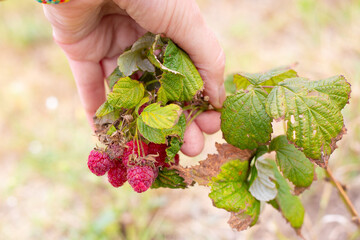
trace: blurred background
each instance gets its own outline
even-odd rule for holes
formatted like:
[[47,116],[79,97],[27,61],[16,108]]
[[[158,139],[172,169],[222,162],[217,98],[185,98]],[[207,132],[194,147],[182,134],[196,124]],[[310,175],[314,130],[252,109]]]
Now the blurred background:
[[[97,177],[89,172],[86,164],[88,154],[95,142],[79,101],[70,69],[64,55],[52,40],[51,29],[43,15],[41,5],[33,1],[12,1],[0,1],[0,218],[0,239],[149,239],[298,239],[295,233],[278,212],[267,205],[263,210],[258,225],[244,232],[235,232],[226,225],[229,214],[222,210],[214,208],[208,196],[208,189],[199,186],[186,190],[152,190],[142,194],[134,193],[128,185],[117,190],[108,184],[105,177]],[[351,102],[343,112],[348,131],[329,161],[336,177],[347,186],[347,191],[357,210],[360,211],[360,49],[360,2],[355,0],[197,0],[208,23],[218,36],[227,56],[226,74],[238,71],[257,72],[284,65],[299,63],[296,68],[300,75],[316,80],[339,74],[344,74],[352,85]],[[318,169],[318,180],[302,196],[306,211],[303,234],[306,239],[360,239],[360,232],[352,222],[350,216],[333,186],[324,180],[324,174]],[[207,153],[214,152],[214,141],[222,140],[220,133],[207,137],[208,146],[201,155],[192,160],[192,164],[205,158]]]

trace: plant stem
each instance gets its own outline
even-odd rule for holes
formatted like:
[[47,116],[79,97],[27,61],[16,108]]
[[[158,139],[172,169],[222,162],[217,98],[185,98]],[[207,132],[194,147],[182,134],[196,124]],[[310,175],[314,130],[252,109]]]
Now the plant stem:
[[146,83],[145,82],[145,87],[146,87],[154,83],[159,82],[159,80],[157,79],[155,79],[150,81]]
[[187,122],[186,127],[188,127],[193,121],[193,120],[203,112],[205,111],[203,110],[201,110],[201,109],[197,111],[193,116],[189,115],[189,118],[191,116],[190,120],[187,119]]
[[340,195],[342,199],[348,210],[352,216],[352,221],[357,225],[360,227],[360,219],[358,213],[355,208],[344,189],[337,179],[335,179],[332,172],[328,166],[325,170],[330,179],[330,181],[334,184]]
[[274,86],[268,86],[264,85],[266,86],[260,86],[263,88],[274,88]]

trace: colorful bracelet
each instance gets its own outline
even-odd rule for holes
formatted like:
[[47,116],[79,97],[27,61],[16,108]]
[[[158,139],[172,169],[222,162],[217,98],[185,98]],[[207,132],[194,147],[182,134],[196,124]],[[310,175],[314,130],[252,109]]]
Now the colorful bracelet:
[[71,0],[35,0],[39,2],[39,3],[48,4],[56,4],[68,2]]

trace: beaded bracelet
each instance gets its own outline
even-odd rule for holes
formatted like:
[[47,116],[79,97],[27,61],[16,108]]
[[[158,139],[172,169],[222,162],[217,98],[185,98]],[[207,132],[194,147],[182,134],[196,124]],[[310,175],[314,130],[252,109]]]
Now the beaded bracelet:
[[55,4],[64,3],[69,1],[71,0],[35,0],[39,2],[39,3],[48,4]]

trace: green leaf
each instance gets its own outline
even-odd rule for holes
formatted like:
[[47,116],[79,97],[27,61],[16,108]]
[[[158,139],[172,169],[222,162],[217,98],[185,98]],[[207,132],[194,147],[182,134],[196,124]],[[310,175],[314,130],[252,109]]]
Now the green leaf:
[[137,40],[132,46],[130,50],[126,51],[118,57],[118,62],[119,70],[126,76],[130,76],[135,72],[139,70],[150,72],[154,72],[155,68],[154,67],[147,57],[147,53],[149,49],[152,45],[155,40],[155,36],[151,33],[147,33],[142,37]]
[[287,179],[289,179],[295,186],[302,187],[306,187],[310,186],[313,180],[314,176],[314,167],[313,165],[300,150],[296,149],[294,145],[289,144],[286,136],[282,135],[273,139],[270,145],[270,151],[276,151],[276,159],[281,171]]
[[171,73],[172,72],[164,72],[160,80],[161,87],[159,88],[158,93],[158,99],[164,104],[165,104],[169,101],[181,101],[183,98],[184,81],[185,77],[183,75]]
[[316,160],[319,165],[323,167],[327,165],[327,161],[330,155],[336,147],[336,142],[342,137],[344,124],[341,112],[342,107],[347,103],[350,92],[350,86],[342,76],[340,76],[318,81],[310,82],[303,78],[292,78],[280,83],[269,93],[266,103],[266,110],[270,116],[276,119],[280,119],[284,118],[287,122],[287,138],[298,147],[304,149],[303,151],[308,158]]
[[177,122],[182,111],[181,107],[175,104],[172,104],[161,107],[160,103],[153,103],[155,104],[151,104],[144,109],[140,116],[140,117],[144,123],[153,128],[160,129],[165,129],[172,128]]
[[298,77],[296,76],[298,76],[296,71],[288,67],[284,67],[286,68],[279,68],[271,70],[263,74],[260,79],[261,85],[265,86],[267,85],[271,86],[275,86],[279,83],[283,81],[288,78]]
[[160,129],[153,128],[145,124],[140,117],[138,118],[137,119],[137,125],[138,129],[142,136],[148,140],[148,141],[153,142],[159,144],[166,143],[166,136],[164,132]]
[[181,114],[177,123],[175,126],[169,129],[163,129],[162,131],[168,136],[173,136],[178,137],[182,140],[183,140],[185,131],[186,129],[186,118],[184,114]]
[[331,103],[337,105],[339,109],[343,109],[348,102],[350,95],[351,89],[350,85],[346,80],[344,76],[334,76],[329,78],[317,81],[313,81],[307,82],[309,90],[313,90],[325,95],[325,96],[329,96]]
[[172,162],[175,156],[180,150],[183,143],[182,142],[178,137],[172,137],[170,141],[170,146],[166,148],[166,153],[167,157],[166,158],[166,162]]
[[266,93],[259,89],[255,88],[248,91],[241,90],[235,95],[229,96],[224,103],[224,104],[221,116],[221,127],[225,140],[229,143],[241,149],[253,149],[268,142],[272,132],[271,119],[265,111],[265,105]]
[[263,145],[259,146],[256,150],[255,154],[255,158],[259,158],[270,150],[268,148],[266,145]]
[[174,70],[168,68],[161,63],[157,57],[155,53],[155,52],[157,49],[161,49],[164,45],[164,44],[161,38],[160,34],[159,34],[155,36],[155,40],[152,45],[147,55],[148,58],[151,63],[156,67],[163,71],[168,73],[170,72],[172,73],[181,75],[182,74]]
[[148,141],[153,142],[158,144],[165,143],[167,142],[166,137],[171,136],[178,137],[182,139],[185,131],[186,119],[184,114],[182,114],[179,119],[178,123],[172,128],[168,129],[159,129],[153,128],[145,124],[140,117],[138,118],[137,119],[137,125],[138,129],[140,132]]
[[269,201],[275,198],[277,194],[277,191],[276,184],[271,180],[275,178],[274,177],[273,171],[273,167],[269,159],[265,159],[261,157],[256,160],[255,165],[257,172],[257,176],[250,186],[249,191],[257,200],[262,201]]
[[120,78],[125,77],[120,71],[118,67],[116,67],[114,71],[112,73],[108,78],[109,84],[110,89],[113,89],[113,87]]
[[120,79],[119,79],[117,83],[114,85],[113,92],[109,93],[108,95],[108,99],[107,101],[113,106],[117,108],[132,108],[136,106],[141,100],[143,98],[145,89],[144,88],[143,84],[138,81],[130,79],[129,77],[125,77]]
[[219,208],[222,208],[228,211],[234,212],[238,212],[243,211],[246,215],[251,216],[252,219],[251,224],[256,223],[260,212],[260,202],[254,198],[248,190],[248,186],[246,181],[248,174],[248,161],[233,160],[226,163],[221,166],[221,172],[217,176],[213,178],[210,184],[211,188],[211,192],[209,196],[213,201],[214,205]]
[[[191,101],[195,94],[203,88],[203,82],[196,68],[192,62],[190,58],[184,51],[179,48],[170,40],[169,41],[165,51],[164,61],[163,65],[168,68],[174,71],[178,72],[183,76],[182,81],[183,79],[183,88],[181,98],[176,100],[185,101]],[[179,85],[182,83],[178,83]]]
[[110,113],[115,111],[115,108],[108,103],[108,101],[105,101],[97,110],[95,114],[95,116],[99,118],[104,116]]
[[291,194],[291,189],[285,179],[281,174],[277,168],[275,162],[272,162],[273,166],[274,174],[278,189],[278,193],[275,199],[277,204],[272,205],[279,208],[286,220],[290,222],[291,226],[297,229],[301,228],[304,218],[305,211],[303,205],[298,197]]
[[169,188],[174,189],[179,188],[183,189],[187,188],[187,184],[185,183],[183,178],[178,174],[177,170],[173,169],[171,170],[167,170],[169,169],[165,168],[161,170],[160,169],[158,176],[155,180],[151,187],[152,188],[154,189],[162,187],[165,188]]
[[258,82],[261,75],[262,74],[254,73],[256,74],[242,72],[244,73],[235,74],[233,80],[236,86],[236,89],[239,90],[241,89],[246,90],[249,85],[257,85]]
[[109,129],[106,134],[110,136],[115,132],[118,130],[112,125]]
[[273,69],[264,73],[257,73],[253,74],[249,73],[241,73],[234,75],[234,80],[233,80],[236,85],[237,90],[242,89],[246,90],[245,89],[250,85],[261,86],[274,86],[288,78],[297,77],[297,73],[292,69],[288,67],[283,67],[281,68]]
[[149,32],[145,34],[140,38],[132,45],[131,50],[134,51],[145,49],[151,47],[155,40],[155,35]]
[[130,76],[135,72],[139,70],[151,72],[154,72],[155,70],[154,66],[152,65],[148,59],[144,57],[141,51],[134,51],[128,50],[123,53],[118,59],[118,63],[119,69],[125,76]]

